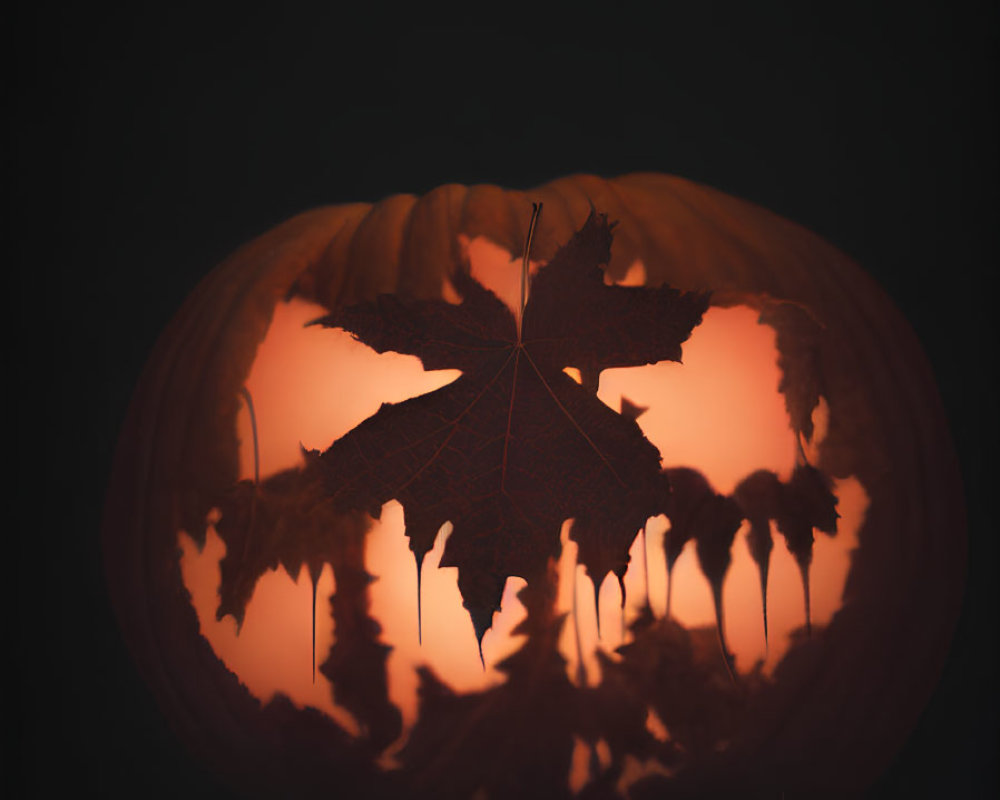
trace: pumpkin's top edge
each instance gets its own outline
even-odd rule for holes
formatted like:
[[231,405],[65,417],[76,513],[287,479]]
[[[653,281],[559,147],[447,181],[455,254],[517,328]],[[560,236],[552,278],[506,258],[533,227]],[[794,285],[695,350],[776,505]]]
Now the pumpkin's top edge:
[[[350,209],[378,215],[387,207],[417,207],[446,198],[444,203],[484,205],[502,199],[504,205],[523,204],[523,225],[518,225],[518,240],[513,241],[508,219],[499,225],[498,231],[466,230],[464,224],[459,225],[459,234],[487,236],[498,245],[508,247],[516,257],[523,242],[523,230],[530,215],[531,203],[549,200],[539,224],[541,232],[556,219],[556,228],[563,239],[580,225],[591,206],[615,219],[631,216],[626,209],[615,207],[635,205],[623,195],[655,195],[658,200],[673,196],[679,204],[703,219],[713,214],[720,206],[765,221],[772,244],[777,233],[779,238],[808,239],[794,244],[797,250],[820,248],[837,260],[854,261],[817,233],[804,225],[784,217],[749,199],[719,190],[709,185],[683,176],[653,171],[635,171],[608,177],[582,171],[551,179],[528,188],[507,188],[497,183],[485,182],[467,184],[447,182],[422,193],[402,192],[390,194],[376,200],[326,204],[300,212],[277,226],[276,230],[297,220],[310,221],[323,214],[345,214]],[[552,207],[567,204],[578,207],[562,225],[565,209]],[[480,216],[463,214],[459,223],[466,223],[469,218],[480,222]],[[535,250],[541,261],[552,254]],[[620,239],[623,230],[619,227],[616,233]],[[715,225],[714,232],[726,234]],[[535,243],[545,249],[544,243]]]

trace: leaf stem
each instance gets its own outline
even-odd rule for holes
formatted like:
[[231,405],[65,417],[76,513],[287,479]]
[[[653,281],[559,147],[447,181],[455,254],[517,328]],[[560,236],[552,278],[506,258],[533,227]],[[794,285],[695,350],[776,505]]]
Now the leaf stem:
[[520,340],[524,311],[527,303],[530,268],[530,254],[534,234],[542,207],[542,203],[532,203],[532,215],[529,223],[529,227],[523,255],[520,285],[520,298],[518,320],[518,336]]
[[255,411],[252,397],[246,386],[240,386],[240,392],[247,406],[250,419],[253,443],[254,463],[254,484],[259,485],[259,446],[257,425]]
[[[247,559],[255,523],[257,500],[257,488],[259,484],[259,444],[255,412],[252,397],[246,386],[240,386],[240,393],[246,403],[251,423],[254,458],[254,490],[251,495],[249,516],[241,560],[244,565]],[[237,626],[238,635],[242,625],[242,619]]]

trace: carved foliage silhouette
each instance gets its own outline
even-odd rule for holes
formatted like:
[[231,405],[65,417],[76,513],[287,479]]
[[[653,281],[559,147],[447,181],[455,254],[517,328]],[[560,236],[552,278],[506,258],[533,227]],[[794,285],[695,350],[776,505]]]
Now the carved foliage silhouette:
[[[509,679],[499,687],[467,695],[455,694],[426,667],[420,671],[420,717],[399,756],[408,787],[436,796],[444,782],[466,794],[481,786],[505,796],[530,773],[541,796],[564,796],[575,736],[595,749],[601,738],[609,744],[612,764],[604,770],[594,763],[592,790],[615,785],[629,756],[676,766],[687,755],[708,754],[732,736],[742,709],[763,678],[756,670],[735,680],[724,634],[721,593],[735,537],[744,519],[749,521],[748,545],[759,569],[766,631],[766,590],[773,521],[802,568],[808,625],[808,577],[813,527],[835,534],[837,514],[830,482],[820,471],[801,463],[787,484],[770,472],[752,473],[728,496],[718,495],[701,473],[688,468],[661,469],[659,452],[643,435],[636,421],[644,409],[624,400],[619,414],[595,397],[600,370],[680,359],[681,347],[708,307],[709,295],[671,289],[607,285],[602,268],[610,258],[612,228],[603,214],[591,213],[584,225],[534,277],[528,300],[517,316],[465,270],[452,277],[461,302],[407,299],[392,295],[334,311],[316,323],[346,330],[375,350],[415,354],[427,369],[461,369],[461,377],[439,390],[381,409],[322,452],[307,451],[303,467],[235,486],[220,500],[219,534],[226,543],[218,612],[241,620],[256,581],[265,570],[283,565],[293,577],[306,564],[314,585],[325,562],[333,566],[338,590],[331,602],[338,638],[321,670],[331,679],[335,698],[358,718],[369,753],[381,752],[401,734],[400,714],[389,700],[386,665],[389,648],[380,641],[381,626],[369,615],[368,576],[364,564],[365,535],[387,501],[399,500],[418,572],[443,523],[453,523],[441,565],[458,567],[460,591],[481,645],[509,575],[523,576],[529,583],[520,595],[529,615],[516,632],[527,636],[524,646],[498,667]],[[599,654],[602,679],[596,686],[570,682],[557,643],[565,620],[554,612],[562,522],[572,518],[571,536],[595,587],[611,572],[623,580],[631,544],[650,517],[660,514],[671,520],[663,542],[668,575],[685,544],[692,540],[716,601],[717,630],[684,630],[669,618],[656,622],[647,607],[631,627],[634,642],[619,649],[618,660]],[[792,428],[809,440],[816,391],[797,392],[809,360],[785,358],[781,363]],[[669,726],[670,740],[658,741],[645,727],[650,708]],[[580,369],[580,385],[562,371],[566,366]]]
[[[462,377],[438,390],[382,409],[327,448],[318,461],[334,507],[344,512],[360,509],[377,518],[388,500],[397,499],[404,508],[406,531],[419,568],[444,522],[454,524],[441,564],[458,568],[460,591],[480,642],[498,607],[507,576],[521,576],[530,582],[544,575],[548,558],[558,556],[561,523],[572,517],[581,560],[597,585],[610,572],[624,576],[630,543],[648,518],[666,511],[670,489],[660,468],[660,455],[631,417],[613,411],[595,397],[596,375],[603,369],[681,359],[681,345],[701,319],[710,299],[706,293],[685,293],[669,288],[607,286],[601,266],[609,262],[612,233],[605,215],[592,213],[583,226],[535,276],[520,322],[496,296],[463,271],[452,280],[463,301],[455,305],[443,300],[404,300],[392,295],[336,311],[318,322],[346,330],[378,352],[394,351],[418,356],[426,369],[459,368]],[[578,367],[586,385],[579,385],[562,371],[567,367]]]

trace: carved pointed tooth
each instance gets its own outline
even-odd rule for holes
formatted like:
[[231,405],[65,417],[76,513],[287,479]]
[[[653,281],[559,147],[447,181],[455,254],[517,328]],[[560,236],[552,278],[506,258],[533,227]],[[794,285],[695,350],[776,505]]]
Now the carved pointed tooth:
[[470,616],[472,620],[477,643],[480,660],[485,671],[485,664],[482,644],[486,633],[489,629],[492,623],[493,614],[496,609],[485,610],[481,609],[475,610],[469,609]]
[[577,588],[577,579],[578,565],[575,565],[573,571],[572,600],[572,610],[577,658],[577,665],[576,676],[578,685],[582,687],[588,685],[588,679],[583,657],[582,644],[578,609]]
[[312,681],[315,684],[316,666],[316,609],[317,587],[317,582],[314,578],[312,581],[312,608],[311,612],[312,618],[312,647],[311,651]]
[[640,534],[642,538],[643,570],[645,593],[645,603],[646,607],[651,607],[649,585],[649,572],[646,527],[644,525],[641,530]]
[[665,618],[669,619],[671,615],[672,585],[672,574],[673,564],[668,564],[667,571],[666,609]]
[[309,564],[309,573],[311,584],[311,618],[312,622],[311,631],[312,645],[311,649],[312,657],[312,682],[315,683],[316,675],[316,607],[318,582],[322,572],[322,565]]
[[811,636],[810,578],[809,571],[809,564],[800,562],[799,566],[803,586],[806,624],[806,630],[807,636]]
[[768,629],[767,604],[767,593],[768,577],[769,565],[766,561],[758,566],[760,579],[761,596],[762,602],[763,625],[765,641],[765,653],[769,650]]
[[424,558],[424,554],[415,554],[417,585],[417,611],[418,633],[418,644],[422,645],[422,567]]
[[712,586],[713,599],[715,607],[716,620],[717,626],[717,634],[727,670],[732,681],[735,683],[734,657],[729,650],[725,635],[722,596],[722,586],[721,581],[717,583],[713,581]]
[[599,602],[600,582],[596,581],[593,582],[594,590],[594,599],[597,628],[597,634],[599,641],[602,637],[601,632],[600,603]]

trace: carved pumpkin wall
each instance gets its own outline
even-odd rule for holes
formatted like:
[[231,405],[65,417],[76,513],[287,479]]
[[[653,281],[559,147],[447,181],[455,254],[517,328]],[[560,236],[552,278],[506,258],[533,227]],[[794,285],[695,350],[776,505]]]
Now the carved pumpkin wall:
[[[134,396],[109,493],[104,549],[113,599],[132,652],[178,733],[238,789],[419,795],[553,796],[614,790],[639,798],[673,791],[860,789],[878,774],[912,726],[938,676],[961,595],[964,534],[958,480],[934,384],[910,329],[865,273],[816,236],[762,209],[676,177],[640,173],[608,181],[579,175],[524,192],[449,184],[429,193],[303,213],[240,249],[202,282],[163,335]],[[507,510],[482,520],[491,500],[456,506],[455,496],[478,497],[465,469],[449,466],[443,497],[434,496],[418,477],[455,443],[442,439],[406,475],[392,472],[417,452],[423,416],[371,432],[375,420],[461,386],[488,358],[474,348],[524,313],[524,330],[563,331],[568,350],[523,349],[550,369],[532,390],[554,402],[528,441],[543,444],[559,418],[623,481],[604,492],[579,454],[538,444],[513,508],[546,519],[524,527]],[[498,384],[489,377],[451,408],[425,412],[454,421]],[[544,205],[531,239],[527,306],[517,297],[533,202]],[[426,331],[457,318],[474,343]],[[531,424],[510,411],[507,431]],[[261,666],[295,647],[288,664]],[[407,442],[396,460],[386,440]],[[383,466],[357,481],[372,458]],[[532,471],[549,458],[557,472]]]

